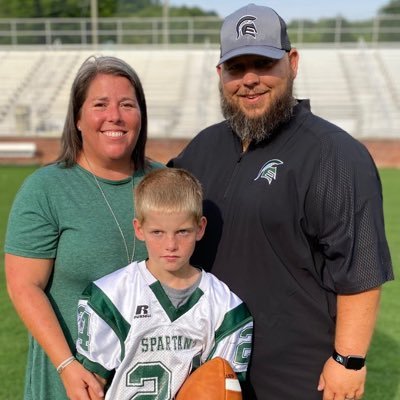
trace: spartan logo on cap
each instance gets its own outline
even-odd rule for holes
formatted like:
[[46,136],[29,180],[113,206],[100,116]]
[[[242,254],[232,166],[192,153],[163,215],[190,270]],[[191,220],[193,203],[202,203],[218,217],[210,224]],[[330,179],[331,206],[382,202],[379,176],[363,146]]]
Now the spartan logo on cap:
[[237,38],[237,39],[241,36],[248,35],[253,36],[255,39],[257,32],[257,30],[255,25],[253,21],[256,20],[256,17],[250,15],[246,15],[239,20],[236,26]]

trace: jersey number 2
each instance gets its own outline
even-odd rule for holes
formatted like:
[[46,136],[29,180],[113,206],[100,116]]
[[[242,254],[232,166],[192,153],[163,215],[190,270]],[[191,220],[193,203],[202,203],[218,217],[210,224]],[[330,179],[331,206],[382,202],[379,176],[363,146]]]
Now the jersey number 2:
[[171,372],[160,362],[155,362],[153,363],[137,363],[127,374],[127,386],[134,387],[139,391],[130,400],[164,400],[171,399]]

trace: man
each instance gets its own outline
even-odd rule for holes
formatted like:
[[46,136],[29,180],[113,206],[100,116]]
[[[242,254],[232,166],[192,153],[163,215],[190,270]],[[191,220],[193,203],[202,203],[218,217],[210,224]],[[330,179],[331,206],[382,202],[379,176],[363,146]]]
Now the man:
[[298,66],[299,54],[290,44],[284,21],[271,8],[249,4],[225,18],[221,31],[221,56],[217,68],[220,79],[221,107],[226,120],[201,131],[177,158],[170,161],[169,165],[188,169],[202,181],[205,193],[204,209],[209,225],[192,261],[211,271],[230,286],[248,305],[255,319],[254,346],[250,376],[251,384],[244,399],[275,400],[362,399],[366,375],[365,360],[376,320],[381,284],[394,278],[384,230],[381,187],[378,173],[370,156],[364,146],[338,127],[312,114],[309,101],[293,99],[292,89]]

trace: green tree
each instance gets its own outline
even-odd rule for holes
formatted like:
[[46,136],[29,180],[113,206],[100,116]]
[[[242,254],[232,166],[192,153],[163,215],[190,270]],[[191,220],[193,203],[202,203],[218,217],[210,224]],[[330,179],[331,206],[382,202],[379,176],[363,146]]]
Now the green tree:
[[[0,18],[34,18],[41,17],[45,18],[78,17],[90,17],[90,0],[0,0]],[[163,0],[98,0],[98,17],[132,16],[157,17],[162,16],[163,8]],[[197,7],[170,7],[169,12],[170,16],[197,16],[218,15],[214,12],[206,12]]]
[[162,4],[160,0],[134,0],[136,1],[128,0],[117,0],[116,9],[116,16],[121,16],[134,15],[138,13],[147,8],[158,7]]
[[[64,17],[90,17],[90,0],[4,0],[0,0],[0,18],[9,18]],[[124,15],[135,13],[144,8],[160,4],[160,0],[98,0],[98,15],[101,17],[110,17],[115,15],[120,10],[125,13]]]
[[400,0],[391,0],[387,5],[380,8],[379,11],[380,14],[400,14]]
[[345,19],[341,17],[340,22],[342,31],[339,38],[335,37],[338,20],[335,17],[330,19],[321,19],[317,21],[305,20],[293,20],[288,25],[289,32],[292,42],[315,43],[331,43],[337,40],[340,42],[355,42],[357,38],[346,30],[353,25]]
[[380,42],[396,42],[400,41],[400,35],[399,28],[400,22],[398,18],[400,13],[400,0],[391,0],[389,4],[383,7],[379,11],[380,18],[379,20],[380,30],[380,34],[378,40]]

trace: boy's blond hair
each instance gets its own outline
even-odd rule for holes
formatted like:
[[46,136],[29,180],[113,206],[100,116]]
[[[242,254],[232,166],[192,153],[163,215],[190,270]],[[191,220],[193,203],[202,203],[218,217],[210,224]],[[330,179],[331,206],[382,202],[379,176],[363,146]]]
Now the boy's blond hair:
[[186,170],[175,168],[164,168],[151,171],[145,176],[135,189],[134,203],[135,205],[135,217],[142,223],[145,219],[147,212],[154,211],[167,213],[180,212],[187,212],[193,215],[197,223],[200,222],[203,213],[202,208],[203,192],[200,182],[191,174]]

